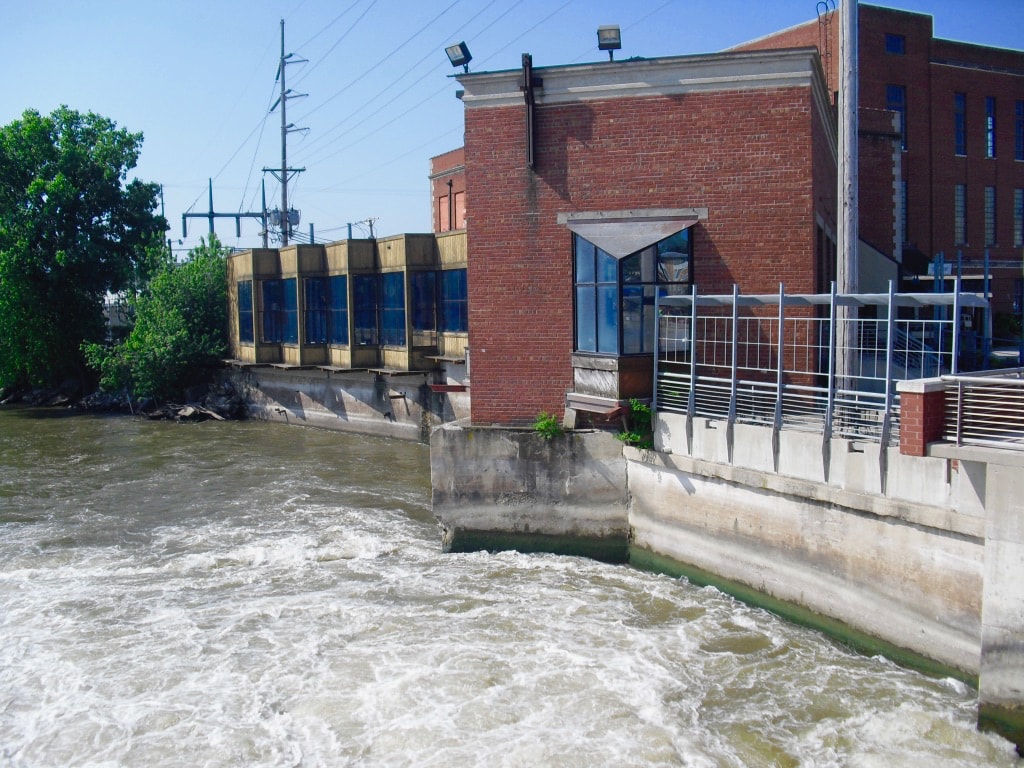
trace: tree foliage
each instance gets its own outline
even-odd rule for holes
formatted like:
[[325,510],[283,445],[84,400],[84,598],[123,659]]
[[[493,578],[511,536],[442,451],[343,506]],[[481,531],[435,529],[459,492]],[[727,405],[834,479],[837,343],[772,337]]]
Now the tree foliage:
[[99,342],[106,336],[102,304],[108,292],[116,293],[144,281],[164,257],[160,246],[166,226],[163,218],[155,214],[159,186],[126,178],[137,162],[143,135],[126,131],[107,118],[62,107],[45,117],[30,109],[20,119],[0,128],[0,386],[55,383],[70,376],[82,380],[86,374],[81,351],[83,341]]
[[227,351],[227,283],[225,258],[231,251],[220,244],[215,235],[211,235],[209,242],[191,250],[186,263],[165,265],[138,296],[127,300],[135,316],[135,325],[125,340],[113,346],[87,345],[86,354],[90,364],[101,373],[101,387],[109,391],[127,391],[134,396],[151,396],[161,399],[176,398],[190,385],[202,379]]

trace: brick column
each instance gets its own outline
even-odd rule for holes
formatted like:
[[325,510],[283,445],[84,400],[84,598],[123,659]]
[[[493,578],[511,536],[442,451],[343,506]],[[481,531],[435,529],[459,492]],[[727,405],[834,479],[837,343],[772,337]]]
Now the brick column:
[[898,381],[897,388],[901,398],[900,431],[900,454],[922,457],[927,455],[927,444],[941,439],[945,423],[945,386],[940,378]]

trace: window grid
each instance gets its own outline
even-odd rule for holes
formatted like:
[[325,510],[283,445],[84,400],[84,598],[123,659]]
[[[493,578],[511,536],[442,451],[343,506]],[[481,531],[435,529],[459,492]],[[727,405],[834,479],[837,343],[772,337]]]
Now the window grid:
[[238,307],[239,341],[243,343],[254,343],[253,285],[251,280],[238,282]]
[[885,49],[887,54],[901,55],[905,55],[905,48],[906,40],[904,35],[887,33],[885,37]]
[[954,245],[961,246],[966,244],[967,240],[966,199],[966,184],[957,184],[954,188]]
[[1014,247],[1020,247],[1024,246],[1024,189],[1018,188],[1014,190],[1014,232],[1013,239]]
[[996,246],[996,231],[997,227],[996,214],[996,188],[993,186],[986,186],[984,193],[984,209],[985,243],[986,247]]

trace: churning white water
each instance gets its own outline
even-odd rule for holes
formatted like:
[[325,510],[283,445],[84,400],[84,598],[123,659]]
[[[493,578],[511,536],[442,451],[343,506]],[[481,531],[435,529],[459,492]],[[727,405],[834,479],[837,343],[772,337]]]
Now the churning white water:
[[0,764],[12,766],[816,766],[1013,765],[1017,759],[1010,743],[975,730],[976,693],[955,680],[930,678],[879,658],[862,657],[820,635],[681,580],[578,559],[513,553],[444,555],[430,510],[427,451],[420,445],[256,423],[177,425],[123,418],[61,417],[29,411],[0,411]]

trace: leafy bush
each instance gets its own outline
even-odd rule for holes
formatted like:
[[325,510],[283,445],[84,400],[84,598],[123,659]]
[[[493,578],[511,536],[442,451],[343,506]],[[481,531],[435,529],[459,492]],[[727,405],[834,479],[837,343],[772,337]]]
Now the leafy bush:
[[555,437],[563,434],[563,429],[555,416],[542,411],[537,417],[533,426],[535,431],[541,435],[546,440],[550,440]]
[[135,325],[125,340],[112,346],[95,344],[84,345],[88,365],[99,371],[101,388],[110,391],[126,391],[135,397],[146,396],[167,399],[178,396],[220,360],[227,350],[227,285],[225,257],[230,251],[211,235],[209,244],[204,243],[191,250],[187,262],[166,265],[139,296],[128,300],[135,314]]
[[633,397],[630,401],[630,410],[628,420],[629,429],[620,432],[616,437],[626,444],[632,446],[645,449],[653,448],[652,411],[649,405]]

